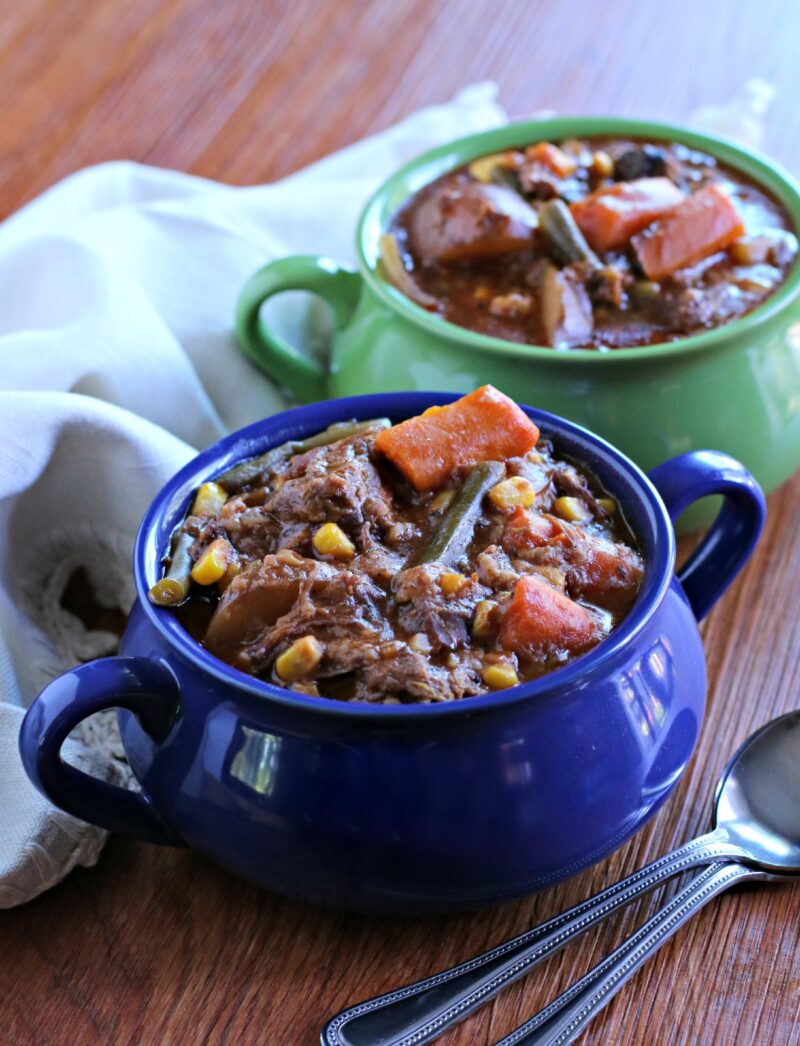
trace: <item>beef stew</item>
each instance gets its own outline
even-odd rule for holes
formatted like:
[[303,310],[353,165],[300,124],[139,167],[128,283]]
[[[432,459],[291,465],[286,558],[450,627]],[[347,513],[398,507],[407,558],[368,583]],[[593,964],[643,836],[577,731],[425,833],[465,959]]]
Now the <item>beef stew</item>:
[[618,504],[579,463],[567,460],[515,403],[488,385],[458,400],[392,426],[386,419],[335,425],[314,437],[286,444],[238,465],[199,488],[188,515],[175,534],[164,577],[151,588],[151,601],[175,608],[187,630],[213,654],[233,666],[282,687],[339,700],[417,703],[451,701],[506,688],[549,672],[594,647],[625,617],[637,595],[644,564]]

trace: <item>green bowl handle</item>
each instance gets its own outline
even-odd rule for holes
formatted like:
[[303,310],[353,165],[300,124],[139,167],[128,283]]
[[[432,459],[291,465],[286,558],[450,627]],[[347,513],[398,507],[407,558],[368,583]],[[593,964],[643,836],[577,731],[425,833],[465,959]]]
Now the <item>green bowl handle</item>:
[[317,295],[331,306],[336,330],[342,330],[349,321],[360,297],[362,281],[357,271],[334,260],[323,256],[297,255],[271,262],[253,274],[242,288],[236,308],[236,333],[241,350],[269,376],[292,393],[301,402],[311,402],[327,397],[327,367],[291,345],[263,320],[260,313],[263,303],[275,294],[290,290],[305,290]]

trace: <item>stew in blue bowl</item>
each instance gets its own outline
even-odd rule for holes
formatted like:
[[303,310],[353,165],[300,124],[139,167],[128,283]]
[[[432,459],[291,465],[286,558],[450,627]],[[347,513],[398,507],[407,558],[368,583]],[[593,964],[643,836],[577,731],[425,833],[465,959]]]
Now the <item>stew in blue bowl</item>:
[[[456,399],[444,393],[398,393],[337,400],[292,410],[236,432],[199,454],[163,488],[146,513],[133,553],[137,598],[118,657],[94,661],[66,672],[43,691],[26,715],[19,740],[26,770],[39,789],[60,807],[85,820],[156,843],[192,845],[229,870],[269,889],[325,904],[372,911],[437,911],[497,902],[553,883],[604,857],[644,824],[674,788],[691,754],[703,716],[707,680],[698,623],[744,564],[762,527],[765,506],[759,488],[740,464],[711,450],[684,454],[647,475],[599,437],[561,418],[524,406],[521,411],[560,455],[590,477],[595,495],[612,499],[631,536],[626,539],[643,568],[631,606],[603,638],[551,670],[514,685],[454,700],[346,700],[276,682],[227,663],[192,636],[172,607],[153,604],[148,593],[163,576],[176,528],[181,529],[203,485],[287,442],[301,441],[335,423],[385,418],[395,426]],[[60,745],[76,724],[99,709],[118,707],[125,750],[142,790],[130,792],[84,774],[60,760]],[[724,508],[708,535],[676,577],[672,521],[689,503],[711,493],[723,494]],[[540,575],[553,591],[580,607],[580,595],[565,582],[564,592]]]

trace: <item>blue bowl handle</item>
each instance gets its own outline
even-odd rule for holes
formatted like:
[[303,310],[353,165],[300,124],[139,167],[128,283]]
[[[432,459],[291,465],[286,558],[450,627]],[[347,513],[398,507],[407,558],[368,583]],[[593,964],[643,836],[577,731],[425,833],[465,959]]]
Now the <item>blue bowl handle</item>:
[[161,821],[145,793],[132,791],[104,782],[65,763],[61,757],[62,744],[72,730],[89,715],[108,708],[128,709],[136,715],[143,729],[157,742],[168,734],[177,712],[180,695],[178,684],[170,669],[162,662],[142,657],[110,657],[89,662],[60,675],[42,691],[23,718],[19,742],[23,765],[32,782],[55,805],[76,817],[114,832],[121,832],[146,841],[168,845],[182,845],[181,840],[171,834]]
[[664,501],[673,524],[690,504],[703,497],[718,494],[724,497],[722,508],[701,543],[676,575],[698,620],[702,620],[734,579],[748,558],[762,530],[766,515],[766,506],[763,492],[753,476],[736,460],[721,452],[701,450],[689,452],[668,461],[651,471],[649,477]]

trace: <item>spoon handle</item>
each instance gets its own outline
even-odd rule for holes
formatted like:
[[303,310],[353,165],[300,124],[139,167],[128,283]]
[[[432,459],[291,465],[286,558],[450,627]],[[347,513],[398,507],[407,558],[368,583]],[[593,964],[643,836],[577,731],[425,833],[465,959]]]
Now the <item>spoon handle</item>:
[[564,913],[463,963],[425,979],[355,1005],[333,1016],[321,1033],[321,1046],[359,1046],[379,1041],[385,1046],[421,1046],[442,1033],[571,940],[624,905],[687,869],[715,861],[740,857],[741,852],[712,831],[657,860]]
[[766,877],[764,872],[735,863],[719,863],[710,866],[699,873],[662,908],[603,961],[528,1021],[498,1042],[494,1046],[563,1046],[574,1041],[594,1017],[650,956],[702,907],[719,894],[740,881]]

